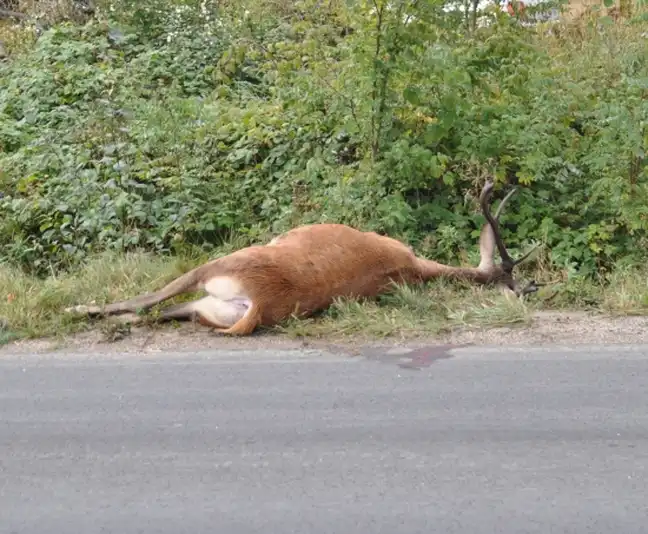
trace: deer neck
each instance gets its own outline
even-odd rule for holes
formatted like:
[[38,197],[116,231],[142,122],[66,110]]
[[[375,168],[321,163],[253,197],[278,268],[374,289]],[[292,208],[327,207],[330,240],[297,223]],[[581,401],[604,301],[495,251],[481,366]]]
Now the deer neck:
[[490,273],[473,267],[463,267],[451,266],[422,258],[418,258],[419,273],[424,282],[438,278],[445,278],[455,280],[463,280],[483,284],[488,283],[490,277]]

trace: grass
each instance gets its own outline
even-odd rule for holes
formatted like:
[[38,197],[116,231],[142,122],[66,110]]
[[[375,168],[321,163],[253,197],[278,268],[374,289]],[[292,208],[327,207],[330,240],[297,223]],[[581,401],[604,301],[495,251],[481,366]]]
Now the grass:
[[[550,285],[538,294],[524,300],[507,297],[498,290],[438,280],[423,287],[395,287],[394,292],[375,301],[340,300],[317,317],[299,320],[291,319],[272,330],[293,337],[314,337],[360,335],[373,338],[436,335],[457,327],[480,328],[529,325],[534,312],[541,310],[585,310],[615,315],[633,315],[648,314],[648,274],[645,270],[629,268],[612,273],[604,283],[578,278],[568,278],[562,274],[540,269],[521,276],[545,281],[559,277],[558,282]],[[130,297],[145,291],[156,289],[207,258],[172,258],[141,254],[116,255],[107,253],[91,259],[78,272],[38,279],[10,266],[0,266],[0,344],[26,338],[47,337],[61,338],[74,333],[96,327],[85,319],[64,313],[64,308],[77,304],[105,303]],[[118,339],[128,334],[128,329],[110,330],[103,321],[98,327],[105,328],[109,338]]]
[[111,254],[104,254],[90,260],[79,272],[39,279],[28,275],[18,269],[0,265],[0,315],[9,326],[4,329],[21,338],[26,338],[67,335],[88,328],[88,322],[63,312],[64,308],[81,303],[104,303],[128,297],[147,290],[159,287],[184,271],[188,266],[181,260],[172,260],[141,254],[118,256]]
[[478,327],[497,326],[508,324],[529,324],[531,317],[531,310],[524,302],[507,298],[495,290],[471,287],[440,281],[422,287],[397,286],[393,293],[381,297],[375,301],[339,300],[319,317],[303,320],[291,320],[279,328],[290,336],[311,337],[358,335],[374,338],[399,336],[404,337],[440,334],[458,326]]

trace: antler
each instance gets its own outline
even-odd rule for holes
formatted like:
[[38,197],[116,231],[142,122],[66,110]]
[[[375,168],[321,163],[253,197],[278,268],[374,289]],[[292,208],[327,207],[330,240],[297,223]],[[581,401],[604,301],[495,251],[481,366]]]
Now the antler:
[[502,261],[502,269],[506,272],[510,274],[515,267],[527,259],[538,247],[534,247],[526,253],[520,259],[515,260],[510,256],[505,246],[501,237],[498,221],[499,216],[505,204],[516,191],[514,187],[504,198],[498,207],[494,217],[490,212],[489,202],[494,186],[493,182],[489,180],[484,186],[480,195],[480,202],[481,208],[486,219],[492,229],[494,241]]

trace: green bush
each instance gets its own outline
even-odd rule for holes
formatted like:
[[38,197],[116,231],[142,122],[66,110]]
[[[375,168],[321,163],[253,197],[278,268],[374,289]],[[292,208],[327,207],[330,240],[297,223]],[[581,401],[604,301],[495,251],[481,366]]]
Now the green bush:
[[236,232],[251,242],[301,223],[331,221],[347,223],[405,238],[420,251],[443,261],[475,260],[477,237],[482,220],[476,201],[484,177],[494,176],[502,186],[515,183],[522,188],[502,217],[507,240],[514,251],[534,240],[547,242],[553,265],[590,276],[620,262],[632,264],[646,259],[648,196],[645,171],[647,46],[642,22],[579,26],[581,40],[571,36],[569,25],[525,28],[502,14],[485,14],[492,24],[479,28],[463,27],[466,21],[440,9],[441,3],[391,2],[392,9],[359,3],[299,1],[287,6],[235,2],[219,7],[210,2],[121,2],[104,5],[106,15],[83,26],[57,25],[41,36],[34,48],[0,67],[0,242],[5,260],[41,272],[73,266],[101,250],[179,252],[189,247],[214,248]]
[[[262,100],[235,103],[225,100],[204,98],[218,85],[213,76],[205,76],[200,84],[190,68],[170,60],[173,54],[167,50],[150,51],[130,35],[121,36],[119,45],[112,44],[110,29],[101,25],[82,28],[60,27],[43,36],[33,53],[10,65],[4,74],[0,102],[4,121],[0,138],[3,148],[3,165],[0,236],[7,258],[37,268],[73,263],[98,250],[144,248],[158,250],[174,249],[178,243],[218,243],[228,230],[252,227],[260,221],[278,216],[282,202],[270,202],[268,193],[290,192],[291,179],[285,177],[310,152],[302,143],[313,135],[306,120],[301,120],[306,133],[297,137],[298,126],[291,115]],[[159,84],[165,72],[170,83]]]

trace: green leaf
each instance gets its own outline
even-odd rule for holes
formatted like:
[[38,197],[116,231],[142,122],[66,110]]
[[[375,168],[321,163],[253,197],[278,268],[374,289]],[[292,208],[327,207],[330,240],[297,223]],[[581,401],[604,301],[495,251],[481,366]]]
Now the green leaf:
[[410,87],[405,88],[403,92],[403,96],[406,101],[414,106],[420,105],[420,98],[419,91],[415,88],[410,86]]

